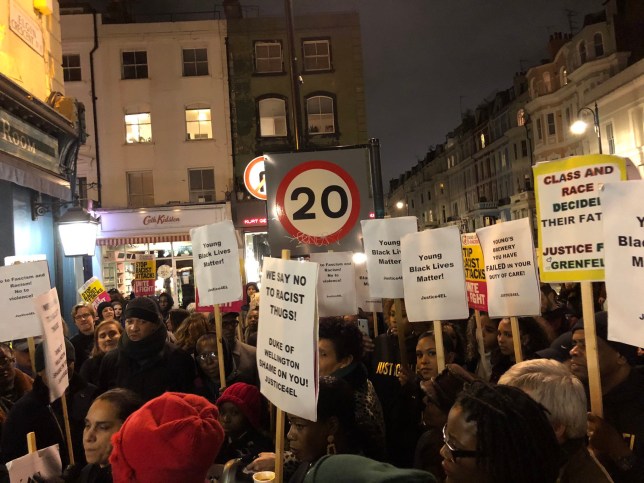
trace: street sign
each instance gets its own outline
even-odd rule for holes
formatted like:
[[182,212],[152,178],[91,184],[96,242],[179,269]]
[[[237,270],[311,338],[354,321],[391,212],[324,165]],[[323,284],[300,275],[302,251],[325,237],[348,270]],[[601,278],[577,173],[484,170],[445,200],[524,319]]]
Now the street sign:
[[250,161],[246,167],[244,173],[244,184],[249,193],[260,200],[267,200],[266,191],[266,184],[265,171],[264,156],[259,156]]
[[319,152],[271,154],[265,156],[266,171],[268,186],[269,242],[272,250],[289,249],[294,257],[327,250],[362,252],[359,219],[368,219],[373,208],[373,200],[371,195],[368,151],[363,148]]

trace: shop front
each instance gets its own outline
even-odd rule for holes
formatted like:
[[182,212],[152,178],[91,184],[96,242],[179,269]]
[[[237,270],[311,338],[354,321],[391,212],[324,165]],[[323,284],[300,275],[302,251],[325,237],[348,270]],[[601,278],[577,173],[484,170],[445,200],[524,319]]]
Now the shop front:
[[169,293],[173,298],[176,306],[186,307],[190,303],[195,301],[194,275],[190,229],[231,219],[230,203],[215,204],[179,205],[143,209],[101,210],[96,213],[102,218],[97,243],[100,249],[101,269],[100,277],[106,289],[116,288],[127,298],[135,289],[136,260],[151,258],[143,255],[152,255],[155,262],[156,278],[154,282],[154,293],[158,295],[163,292]]
[[235,227],[243,239],[243,248],[244,274],[246,282],[261,282],[260,277],[264,258],[271,255],[270,247],[268,242],[267,221],[266,202],[262,200],[249,199],[240,201],[236,200],[232,200],[232,209],[233,219]]

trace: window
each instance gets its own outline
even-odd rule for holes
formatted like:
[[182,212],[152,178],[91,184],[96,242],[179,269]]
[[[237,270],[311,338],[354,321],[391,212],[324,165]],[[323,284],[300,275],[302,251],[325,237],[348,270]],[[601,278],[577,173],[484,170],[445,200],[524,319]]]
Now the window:
[[543,75],[543,79],[545,91],[545,93],[549,93],[552,91],[552,87],[551,74],[548,72],[544,72]]
[[[507,167],[507,148],[505,151],[500,153],[501,161],[501,168],[504,169]],[[516,149],[516,144],[515,147]]]
[[427,194],[427,199],[428,201],[431,200],[431,191],[428,191]]
[[580,63],[583,64],[586,62],[587,58],[586,46],[585,41],[581,41],[578,45],[578,51]]
[[122,53],[122,79],[139,79],[148,78],[147,51],[126,51]]
[[543,135],[541,118],[538,118],[536,122],[537,134],[538,141],[543,139]]
[[615,145],[614,132],[612,123],[608,123],[605,128],[607,139],[609,150],[609,154],[615,154],[616,150],[615,149]]
[[515,143],[513,143],[513,147],[514,157],[515,160],[518,159],[518,153],[517,144]]
[[199,203],[204,202],[211,202],[216,201],[215,197],[214,174],[214,169],[189,169],[189,192],[190,202],[195,202]]
[[279,73],[283,72],[282,51],[281,43],[277,41],[268,41],[264,42],[255,42],[255,69],[256,73]]
[[332,98],[327,96],[315,96],[307,99],[306,103],[307,119],[308,133],[312,135],[335,133],[334,108],[334,102]]
[[528,149],[527,142],[526,140],[522,140],[521,143],[521,153],[522,157],[524,157],[528,156]]
[[148,143],[152,142],[151,121],[150,113],[138,113],[134,114],[125,114],[126,134],[126,143],[130,144],[133,143]]
[[183,49],[183,77],[196,76],[205,76],[209,74],[208,63],[207,48],[195,48],[193,49]]
[[595,57],[600,57],[604,55],[603,37],[601,33],[596,33],[593,38],[594,48]]
[[212,139],[211,109],[207,108],[200,109],[197,108],[193,109],[185,109],[186,131],[186,140]]
[[77,186],[79,199],[83,200],[87,200],[88,198],[87,190],[88,190],[87,182],[87,178],[85,177],[78,177],[77,180]]
[[524,126],[526,122],[526,113],[524,109],[519,109],[517,112],[517,125],[520,126]]
[[80,55],[76,54],[70,54],[68,55],[63,55],[63,68],[64,80],[65,82],[78,81],[82,81],[80,59]]
[[571,124],[571,112],[570,107],[566,107],[565,112],[565,113],[566,126],[569,128]]
[[134,208],[150,206],[154,206],[154,192],[152,171],[140,171],[136,172],[127,172],[128,207]]
[[485,148],[486,146],[486,142],[485,135],[486,134],[482,133],[480,135],[480,145],[481,149]]
[[568,78],[567,69],[564,67],[562,67],[560,71],[560,86],[562,87],[568,84]]
[[260,124],[260,137],[272,137],[287,136],[286,109],[286,104],[285,100],[277,98],[266,98],[258,101]]
[[547,128],[548,136],[552,136],[556,135],[556,133],[555,118],[554,113],[548,113],[547,116]]
[[330,44],[330,40],[309,40],[307,41],[303,41],[303,48],[304,70],[307,71],[325,71],[331,69]]

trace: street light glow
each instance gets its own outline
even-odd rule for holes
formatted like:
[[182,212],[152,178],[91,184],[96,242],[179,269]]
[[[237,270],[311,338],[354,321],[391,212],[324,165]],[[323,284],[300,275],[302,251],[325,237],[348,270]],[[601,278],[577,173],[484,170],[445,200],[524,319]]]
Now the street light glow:
[[576,135],[580,135],[585,133],[588,127],[588,123],[580,119],[576,121],[570,126],[570,132]]
[[398,201],[396,204],[396,208],[399,209],[403,209],[404,205],[403,201]]

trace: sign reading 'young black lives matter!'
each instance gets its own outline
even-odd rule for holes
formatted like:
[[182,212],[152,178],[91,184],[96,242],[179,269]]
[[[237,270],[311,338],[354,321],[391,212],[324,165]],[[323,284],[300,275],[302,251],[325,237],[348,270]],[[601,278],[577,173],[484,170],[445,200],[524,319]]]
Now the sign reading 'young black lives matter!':
[[199,301],[201,305],[208,305],[221,304],[242,299],[242,290],[237,243],[233,223],[229,220],[196,228],[190,230],[193,250],[193,263],[196,279],[196,284],[199,291]]
[[326,253],[311,253],[310,262],[318,263],[319,267],[317,292],[318,296],[319,317],[338,316],[358,313],[357,307],[354,264],[352,260],[353,252],[328,252]]
[[358,307],[367,312],[382,312],[382,299],[377,297],[371,297],[369,289],[369,280],[366,262],[355,264],[355,279],[357,302]]
[[404,293],[402,274],[400,240],[405,234],[417,232],[417,217],[408,216],[395,218],[370,220],[361,220],[364,246],[367,259],[367,268],[369,275],[369,289],[371,297],[402,298]]
[[443,228],[408,234],[401,238],[403,282],[408,321],[414,322],[436,320],[448,320],[465,318],[469,315],[459,231],[455,225]]
[[261,322],[258,329],[257,348],[257,361],[261,393],[280,409],[311,421],[317,421],[317,399],[318,335],[316,289],[318,277],[318,264],[310,262],[299,262],[265,257],[262,272],[262,284],[260,292],[261,308]]
[[599,193],[600,187],[606,182],[615,182],[626,179],[626,167],[624,159],[610,155],[589,155],[568,158],[563,160],[538,163],[534,168],[535,190],[538,220],[539,257],[540,277],[543,282],[589,281],[604,280],[604,259],[602,225],[602,208]]
[[519,316],[540,314],[540,289],[536,268],[530,223],[528,217],[516,220],[498,224],[479,229],[476,232],[482,248],[485,262],[485,274],[487,282],[488,300],[488,312],[491,317]]
[[644,209],[642,203],[644,199],[644,181],[629,181],[605,184],[600,194],[604,215],[603,228],[604,232],[606,265],[605,276],[608,310],[608,339],[640,347],[644,347],[644,297],[642,297],[642,288],[644,284]]

